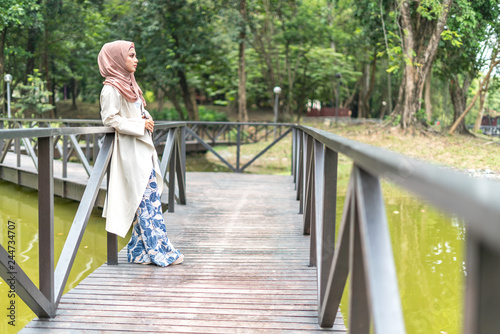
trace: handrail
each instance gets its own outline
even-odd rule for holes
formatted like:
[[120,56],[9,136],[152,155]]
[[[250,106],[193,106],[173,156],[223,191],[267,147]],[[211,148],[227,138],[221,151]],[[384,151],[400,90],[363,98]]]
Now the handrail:
[[[114,129],[109,127],[75,127],[73,128],[57,128],[0,130],[0,140],[6,139],[33,138],[38,139],[38,170],[39,226],[38,230],[39,238],[39,290],[11,255],[0,244],[0,276],[6,281],[14,275],[18,294],[38,317],[54,317],[88,221],[104,176],[108,170],[113,145]],[[55,269],[54,268],[54,183],[53,167],[54,137],[63,136],[74,136],[80,134],[105,134],[102,146],[97,157],[89,179]],[[162,157],[161,165],[167,167],[162,170],[162,176],[167,182],[169,195],[168,212],[174,212],[175,190],[175,182],[177,178],[179,193],[177,197],[180,204],[186,204],[185,183],[185,154],[182,133],[186,124],[181,122],[161,124],[155,128],[169,131],[170,142],[165,144],[165,149],[169,152]],[[117,236],[108,232],[108,265],[117,265]]]
[[[300,205],[300,212],[304,213],[304,233],[311,235],[310,265],[317,266],[318,280],[318,321],[323,328],[332,326],[349,273],[351,282],[349,329],[368,334],[371,322],[376,333],[405,333],[403,317],[380,183],[380,179],[386,179],[422,197],[441,209],[460,216],[465,220],[468,232],[467,249],[467,285],[465,317],[465,333],[490,333],[499,328],[500,290],[498,279],[500,272],[500,206],[497,199],[500,194],[500,182],[472,179],[458,172],[413,159],[403,155],[344,138],[328,132],[305,126],[298,126],[294,132],[294,180]],[[335,246],[335,229],[338,153],[348,156],[354,162],[336,244]]]

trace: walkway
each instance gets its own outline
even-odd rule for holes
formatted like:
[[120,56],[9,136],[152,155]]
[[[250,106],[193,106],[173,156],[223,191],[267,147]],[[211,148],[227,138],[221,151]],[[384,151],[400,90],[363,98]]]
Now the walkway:
[[316,268],[308,267],[309,237],[302,235],[302,215],[298,215],[298,205],[291,176],[280,176],[216,173],[187,173],[187,192],[188,204],[184,206],[177,205],[174,214],[166,214],[167,230],[174,243],[187,257],[183,264],[165,268],[148,265],[127,264],[125,251],[120,253],[118,266],[103,265],[62,298],[57,317],[50,320],[34,320],[20,333],[82,333],[102,332],[235,333],[317,333],[322,332],[347,333],[339,312],[333,329],[321,329],[317,324]]

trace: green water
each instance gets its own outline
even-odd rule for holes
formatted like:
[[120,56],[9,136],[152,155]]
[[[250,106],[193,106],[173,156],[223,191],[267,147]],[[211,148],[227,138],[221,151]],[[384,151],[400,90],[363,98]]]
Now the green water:
[[[408,334],[457,334],[461,332],[462,322],[464,264],[463,259],[463,250],[465,234],[464,227],[456,220],[451,218],[392,185],[383,184],[383,189],[393,249],[398,275],[398,281],[407,331]],[[7,220],[15,221],[16,243],[16,258],[35,284],[38,283],[37,192],[0,181],[0,243],[5,246],[7,242]],[[104,220],[100,217],[100,213],[97,209],[91,217],[75,261],[67,286],[66,291],[77,285],[79,281],[106,261],[106,236],[104,230]],[[55,259],[57,260],[68,232],[78,204],[72,201],[55,198]],[[16,327],[9,326],[6,309],[9,304],[7,285],[0,279],[0,310],[0,333],[15,333],[35,316],[17,296],[16,300]],[[350,164],[341,164],[339,171],[338,221],[340,221],[350,169]],[[348,301],[345,293],[341,307],[348,324]],[[128,238],[120,239],[121,247],[126,244]]]
[[[420,200],[396,186],[383,182],[382,187],[390,233],[395,264],[406,329],[408,334],[458,334],[462,332],[462,316],[465,270],[464,256],[465,236],[465,229],[463,224]],[[344,203],[350,169],[350,165],[339,166],[339,184],[337,214],[337,221],[340,222]],[[348,292],[345,292],[341,304],[341,311],[348,325]]]
[[[11,231],[15,231],[15,258],[21,267],[34,283],[38,287],[38,196],[36,191],[14,185],[0,180],[0,242],[6,249],[8,244],[8,225],[14,226]],[[106,261],[106,234],[104,228],[104,220],[100,215],[100,210],[94,210],[91,216],[85,232],[66,286],[65,292],[76,286],[80,281],[96,269]],[[13,298],[9,296],[9,289],[6,283],[0,279],[0,333],[16,333],[36,316],[17,295]],[[76,202],[55,197],[54,226],[55,238],[54,243],[56,264],[65,241],[78,206]],[[15,326],[9,325],[9,321],[7,308],[14,299],[16,309],[15,320]],[[128,239],[119,238],[119,248],[124,247]]]

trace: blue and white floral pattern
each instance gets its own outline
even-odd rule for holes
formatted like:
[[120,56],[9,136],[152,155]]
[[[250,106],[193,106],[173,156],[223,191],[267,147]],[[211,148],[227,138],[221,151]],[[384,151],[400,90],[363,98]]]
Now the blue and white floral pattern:
[[158,187],[154,169],[151,174],[142,200],[134,217],[132,235],[131,239],[127,246],[127,252],[128,262],[135,263],[144,263],[142,264],[153,263],[161,267],[165,267],[176,261],[181,255],[180,251],[176,250],[168,238],[164,220],[161,209],[161,202],[160,200],[161,194],[158,190]]

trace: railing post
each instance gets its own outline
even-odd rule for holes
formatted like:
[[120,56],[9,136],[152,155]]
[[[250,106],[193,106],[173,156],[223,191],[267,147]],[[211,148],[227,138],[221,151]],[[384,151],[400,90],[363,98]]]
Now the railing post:
[[68,140],[67,136],[63,136],[63,148],[62,165],[63,171],[62,169],[62,174],[63,178],[67,178],[67,171],[68,153]]
[[53,224],[54,202],[53,173],[53,137],[40,137],[38,140],[39,162],[38,179],[38,186],[39,238],[39,282],[40,290],[51,303],[54,303],[54,228]]
[[304,227],[303,232],[305,236],[311,233],[311,223],[314,219],[314,170],[313,139],[309,134],[304,136],[305,145],[304,160],[305,158],[304,191],[304,220]]
[[[2,140],[4,139],[0,140],[0,156],[3,150],[4,144],[4,140]],[[0,130],[4,129],[4,121],[0,120]]]
[[292,127],[292,144],[291,151],[292,149],[291,166],[291,174],[293,177],[293,181],[296,186],[296,181],[297,177],[295,169],[296,159],[295,161],[296,153],[296,149],[297,129],[294,127]]
[[181,158],[182,166],[184,166],[183,171],[182,169],[184,184],[184,190],[186,185],[185,183],[186,177],[186,130],[186,126],[182,126],[180,129],[180,135],[179,139],[181,151]]
[[237,126],[237,144],[236,163],[236,170],[239,174],[240,170],[240,154],[241,136],[241,126],[239,123]]
[[469,228],[467,232],[466,259],[467,266],[466,287],[465,314],[464,334],[481,334],[496,333],[500,327],[500,319],[498,311],[500,308],[500,288],[498,285],[498,280],[500,276],[500,255],[483,243],[479,237]]
[[[21,167],[21,153],[20,142],[20,138],[16,138],[15,141],[15,150],[17,159],[16,161],[16,165],[17,167]],[[19,181],[18,179],[18,183],[19,185]]]
[[170,156],[169,167],[169,176],[168,174],[169,181],[168,188],[169,186],[168,195],[168,212],[172,213],[174,212],[175,200],[175,184],[176,162],[177,156],[176,152],[177,146],[175,138],[173,138],[172,146],[172,150]]
[[321,261],[319,277],[319,284],[320,306],[323,303],[334,255],[335,245],[336,217],[337,191],[338,165],[338,153],[331,150],[325,146],[323,166],[323,189],[321,222],[320,220],[322,233],[321,238]]
[[297,159],[298,159],[296,175],[297,175],[296,190],[296,200],[299,200],[299,213],[302,214],[303,212],[303,156],[303,138],[304,133],[301,129],[298,133],[297,144],[298,145],[297,150]]
[[[109,232],[107,232],[107,265],[118,265],[118,246],[117,235]],[[108,164],[107,168],[107,172],[106,174],[107,180],[106,184],[107,186],[107,190],[109,189],[110,171],[110,165],[112,164]]]

